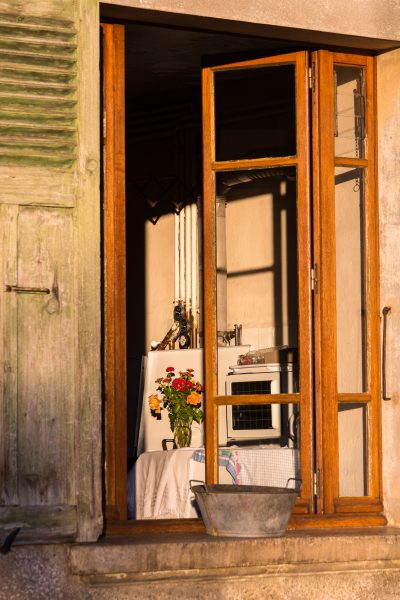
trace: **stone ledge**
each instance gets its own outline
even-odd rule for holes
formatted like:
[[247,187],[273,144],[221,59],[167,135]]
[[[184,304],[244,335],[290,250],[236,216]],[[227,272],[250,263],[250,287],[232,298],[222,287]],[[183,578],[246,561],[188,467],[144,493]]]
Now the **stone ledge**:
[[271,565],[260,567],[237,567],[164,571],[141,573],[121,573],[86,575],[81,577],[82,582],[92,585],[115,585],[151,582],[153,583],[179,580],[184,579],[187,584],[191,581],[196,582],[211,580],[215,581],[228,579],[240,579],[250,577],[262,577],[303,576],[331,574],[360,573],[370,573],[397,572],[400,576],[400,561],[351,561],[353,562],[329,563],[304,563]]
[[262,568],[265,575],[269,567],[271,572],[290,573],[291,569],[297,572],[304,569],[321,572],[335,570],[357,570],[366,568],[374,570],[399,569],[400,553],[400,529],[387,528],[338,531],[326,530],[315,532],[289,532],[283,538],[242,539],[211,537],[204,534],[145,536],[120,539],[105,539],[96,544],[71,545],[69,552],[70,566],[73,574],[96,579],[100,576],[99,583],[128,581],[127,577],[139,580],[177,577],[179,571],[183,576],[196,578],[213,574],[218,577],[218,570],[225,578],[231,570],[237,574],[243,568],[247,574],[251,568]]

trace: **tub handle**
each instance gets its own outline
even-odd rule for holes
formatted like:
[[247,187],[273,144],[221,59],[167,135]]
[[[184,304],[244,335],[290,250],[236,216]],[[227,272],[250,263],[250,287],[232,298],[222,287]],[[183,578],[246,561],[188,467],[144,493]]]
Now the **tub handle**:
[[189,486],[191,491],[194,493],[193,487],[192,484],[201,484],[204,488],[206,492],[208,492],[207,488],[207,484],[203,481],[199,480],[193,480],[193,479],[189,481]]
[[290,480],[291,481],[300,482],[299,490],[301,490],[302,484],[302,479],[300,478],[296,478],[290,477],[292,478],[288,478],[287,482],[285,487],[288,488]]

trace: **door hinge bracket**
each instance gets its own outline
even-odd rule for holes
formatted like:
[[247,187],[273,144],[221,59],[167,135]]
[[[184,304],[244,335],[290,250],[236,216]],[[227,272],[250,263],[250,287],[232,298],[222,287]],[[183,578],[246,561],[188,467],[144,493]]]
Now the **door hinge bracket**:
[[320,494],[320,470],[318,469],[313,475],[313,495],[317,498],[319,498]]
[[311,288],[316,294],[318,291],[318,266],[316,263],[312,269],[311,267]]
[[103,145],[107,144],[106,143],[106,137],[107,119],[107,115],[105,110],[103,110],[102,129],[102,137]]
[[314,91],[315,87],[315,69],[314,62],[308,69],[308,85],[310,90]]

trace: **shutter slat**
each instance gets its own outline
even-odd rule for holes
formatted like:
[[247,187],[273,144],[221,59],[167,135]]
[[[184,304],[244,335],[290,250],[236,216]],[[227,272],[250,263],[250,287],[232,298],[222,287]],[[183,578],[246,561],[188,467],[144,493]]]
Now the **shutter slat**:
[[[20,137],[18,144],[2,144],[0,152],[0,164],[52,167],[68,169],[72,167],[76,158],[76,138],[76,30],[72,21],[51,22],[40,19],[26,17],[19,21],[12,21],[10,15],[0,15],[0,136]],[[10,113],[14,108],[25,109],[24,124],[17,121],[11,124]],[[54,111],[65,117],[65,124],[63,128],[54,123]],[[33,152],[30,138],[38,137],[42,143],[36,144]]]

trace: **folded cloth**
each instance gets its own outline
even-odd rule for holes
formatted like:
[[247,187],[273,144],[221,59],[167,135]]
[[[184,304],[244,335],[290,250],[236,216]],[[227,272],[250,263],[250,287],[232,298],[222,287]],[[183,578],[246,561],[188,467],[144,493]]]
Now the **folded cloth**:
[[[238,457],[232,450],[228,449],[219,449],[218,454],[218,460],[219,466],[225,466],[225,467],[235,483],[237,483],[237,477],[240,470],[240,466],[238,462]],[[204,448],[196,450],[193,454],[193,458],[195,461],[205,463],[205,452]]]

